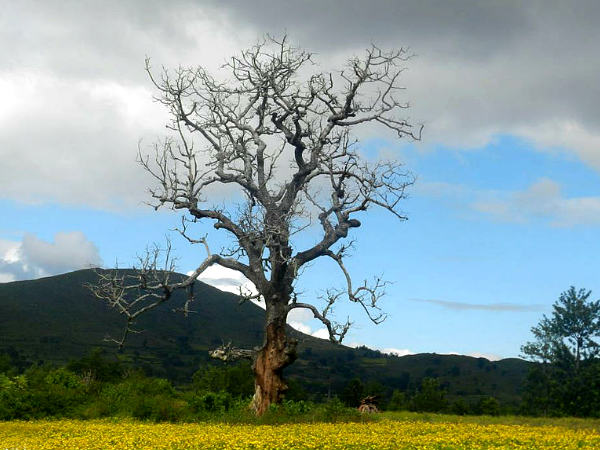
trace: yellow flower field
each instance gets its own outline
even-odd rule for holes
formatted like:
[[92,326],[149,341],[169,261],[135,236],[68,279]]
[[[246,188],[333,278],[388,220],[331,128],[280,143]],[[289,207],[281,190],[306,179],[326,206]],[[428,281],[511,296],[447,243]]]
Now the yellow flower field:
[[575,429],[557,426],[507,425],[483,425],[471,423],[432,423],[412,421],[403,422],[386,420],[366,423],[259,425],[193,424],[158,424],[127,422],[79,421],[64,420],[60,421],[0,422],[0,450],[69,449],[134,449],[138,450],[151,449],[312,449],[476,449],[600,449],[600,433],[593,429]]

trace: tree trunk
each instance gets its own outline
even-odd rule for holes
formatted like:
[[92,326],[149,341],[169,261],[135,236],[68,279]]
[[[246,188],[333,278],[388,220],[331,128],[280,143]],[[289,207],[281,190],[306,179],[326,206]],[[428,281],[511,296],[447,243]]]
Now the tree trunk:
[[252,407],[257,415],[262,415],[267,411],[270,405],[280,403],[287,388],[282,375],[283,369],[292,363],[296,358],[296,341],[287,337],[286,330],[286,312],[279,304],[274,307],[267,306],[267,323],[265,331],[265,342],[255,359],[253,366],[255,378],[255,392],[252,402]]
[[577,337],[576,346],[576,355],[575,368],[575,372],[578,373],[579,371],[580,362],[581,356],[581,348],[583,344],[583,340],[581,337]]

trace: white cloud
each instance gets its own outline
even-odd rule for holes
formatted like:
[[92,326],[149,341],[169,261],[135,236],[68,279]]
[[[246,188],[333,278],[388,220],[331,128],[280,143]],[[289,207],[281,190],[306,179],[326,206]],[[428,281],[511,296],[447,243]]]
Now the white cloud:
[[[8,273],[1,273],[0,271],[0,283],[6,283],[14,281],[16,281],[16,277],[12,274]],[[1,261],[0,263],[0,268],[1,266]]]
[[547,220],[553,226],[565,227],[577,225],[600,225],[600,197],[566,197],[562,194],[560,185],[552,180],[543,178],[539,180],[523,191],[517,191],[499,194],[490,192],[486,193],[480,193],[481,199],[472,203],[472,208],[497,220],[509,222],[522,223],[535,219]]
[[164,136],[168,114],[165,107],[152,100],[156,92],[144,69],[144,56],[150,55],[158,76],[163,63],[167,67],[202,64],[214,69],[240,45],[238,39],[245,40],[244,33],[229,33],[227,24],[217,11],[198,5],[186,5],[186,14],[178,13],[178,6],[144,2],[143,6],[110,1],[101,5],[71,5],[67,8],[52,6],[52,2],[32,4],[26,1],[6,6],[12,21],[3,24],[1,46],[12,40],[10,57],[0,62],[0,94],[4,100],[0,107],[0,197],[29,203],[50,202],[114,210],[130,210],[148,199],[146,190],[152,181],[136,162],[139,140],[148,145]]
[[497,361],[502,359],[502,357],[498,355],[489,353],[475,352],[466,353],[452,352],[447,352],[445,353],[440,353],[443,355],[454,355],[467,356],[475,358],[484,358],[489,360],[490,361]]
[[[96,80],[74,81],[43,73],[24,73],[0,74],[0,95],[20,92],[21,78],[27,79],[26,88],[19,101],[0,108],[0,157],[4,163],[0,166],[0,189],[3,197],[17,199],[22,202],[33,203],[56,201],[64,204],[92,206],[98,208],[111,208],[134,207],[146,199],[145,188],[149,183],[148,177],[136,162],[137,145],[140,138],[153,136],[164,126],[164,115],[161,107],[152,101],[151,90],[124,82]],[[28,132],[35,122],[35,133]]]
[[0,239],[0,258],[7,262],[13,262],[18,260],[17,252],[18,254],[19,243],[14,241],[8,240]]
[[321,339],[325,339],[328,340],[329,338],[329,333],[327,329],[325,328],[321,328],[310,334],[313,336]]
[[359,342],[352,342],[348,343],[343,343],[348,347],[354,348],[361,347],[365,346],[372,349],[377,350],[385,354],[388,354],[398,356],[398,357],[415,354],[416,353],[409,349],[403,349],[388,347],[390,348],[371,347]]
[[472,352],[465,355],[477,358],[483,358],[487,359],[491,361],[497,361],[502,359],[502,357],[498,355],[489,353]]
[[312,335],[313,331],[310,326],[302,322],[290,320],[288,317],[287,323],[293,328],[300,332],[308,335]]
[[381,350],[382,353],[395,355],[398,356],[403,356],[410,355],[414,354],[414,352],[408,349],[387,348],[385,348]]
[[[201,281],[217,288],[223,291],[234,293],[240,295],[240,288],[244,294],[254,295],[258,293],[256,287],[244,275],[237,271],[214,264],[204,271],[198,278]],[[263,303],[262,302],[258,302],[259,306]],[[188,274],[193,273],[190,270]]]
[[288,315],[288,320],[299,322],[307,322],[314,319],[313,313],[309,310],[305,308],[294,308]]
[[515,134],[522,136],[530,140],[537,145],[539,150],[546,151],[566,150],[572,152],[581,160],[600,172],[600,133],[587,128],[581,123],[574,120],[566,119],[556,119],[550,120],[534,125],[518,127],[515,130]]
[[76,231],[72,232],[59,232],[55,234],[53,242],[47,242],[30,233],[25,234],[20,242],[0,240],[0,280],[9,281],[37,278],[66,272],[78,269],[101,266],[102,262],[97,247],[81,232]]
[[11,266],[18,261],[18,251],[20,246],[19,242],[10,241],[0,239],[0,283],[10,282],[16,280],[16,274],[3,270],[6,270],[5,266],[7,267]]
[[417,184],[415,192],[421,195],[434,197],[454,208],[463,211],[474,211],[496,221],[515,223],[527,223],[533,220],[543,220],[552,226],[561,227],[569,227],[579,225],[600,225],[600,196],[567,196],[562,192],[561,185],[553,180],[546,178],[541,178],[522,191],[479,190],[470,188],[466,186],[440,182],[424,182]]

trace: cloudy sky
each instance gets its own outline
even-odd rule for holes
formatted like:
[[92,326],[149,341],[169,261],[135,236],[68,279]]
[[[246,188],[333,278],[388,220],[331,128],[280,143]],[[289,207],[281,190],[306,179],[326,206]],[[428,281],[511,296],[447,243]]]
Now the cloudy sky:
[[[154,67],[201,66],[216,71],[227,58],[267,34],[288,34],[291,42],[312,51],[323,69],[340,63],[374,43],[383,48],[409,48],[413,55],[402,78],[411,121],[426,125],[421,143],[396,142],[371,130],[364,132],[364,149],[402,160],[418,179],[403,207],[410,221],[399,223],[377,211],[363,220],[350,269],[358,278],[381,274],[393,282],[383,303],[390,319],[378,327],[371,324],[356,310],[340,306],[337,312],[342,320],[350,313],[356,325],[346,341],[388,351],[456,353],[502,357],[518,356],[520,345],[530,337],[529,330],[568,286],[585,287],[600,295],[597,256],[600,252],[600,58],[598,54],[600,3],[537,1],[275,1],[18,1],[0,0],[0,225],[0,282],[36,278],[94,265],[129,265],[148,244],[162,241],[180,218],[167,210],[156,212],[144,204],[149,181],[135,161],[139,142],[143,148],[163,136],[168,115],[152,98],[154,91],[144,71],[144,57],[149,56]],[[343,281],[324,277],[318,265],[298,283],[307,300],[316,297],[321,289]],[[193,269],[203,254],[172,236],[182,273]],[[226,289],[245,283],[236,274],[212,269],[204,279]],[[301,313],[291,319],[299,329],[322,336],[320,325]]]

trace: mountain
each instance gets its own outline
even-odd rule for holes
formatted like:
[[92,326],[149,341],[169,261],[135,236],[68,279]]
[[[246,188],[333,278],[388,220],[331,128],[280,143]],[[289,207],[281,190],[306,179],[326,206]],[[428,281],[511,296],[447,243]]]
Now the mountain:
[[[492,362],[485,359],[456,355],[418,354],[401,357],[387,355],[364,347],[356,349],[341,346],[289,329],[299,341],[299,358],[287,371],[288,376],[315,396],[340,393],[352,378],[360,378],[363,382],[377,383],[388,395],[392,389],[415,390],[424,377],[437,377],[450,396],[471,399],[491,394],[506,404],[518,404],[520,397],[520,390],[530,364],[517,358]],[[61,275],[34,280],[0,284],[0,352],[6,353],[23,366],[33,363],[50,363],[59,365],[88,354],[94,348],[103,348],[110,354],[117,355],[116,345],[105,340],[107,336],[119,337],[122,333],[124,321],[117,312],[95,298],[84,285],[95,281],[96,275],[92,270],[82,270]],[[208,350],[230,341],[237,347],[250,348],[262,343],[263,310],[250,302],[240,302],[239,297],[197,281],[193,308],[196,312],[186,317],[172,310],[184,301],[183,296],[175,296],[171,302],[163,305],[138,320],[137,328],[142,332],[131,335],[123,352],[118,354],[119,359],[142,368],[151,375],[169,378],[177,383],[188,383],[193,373],[205,364],[216,364],[208,355]]]

